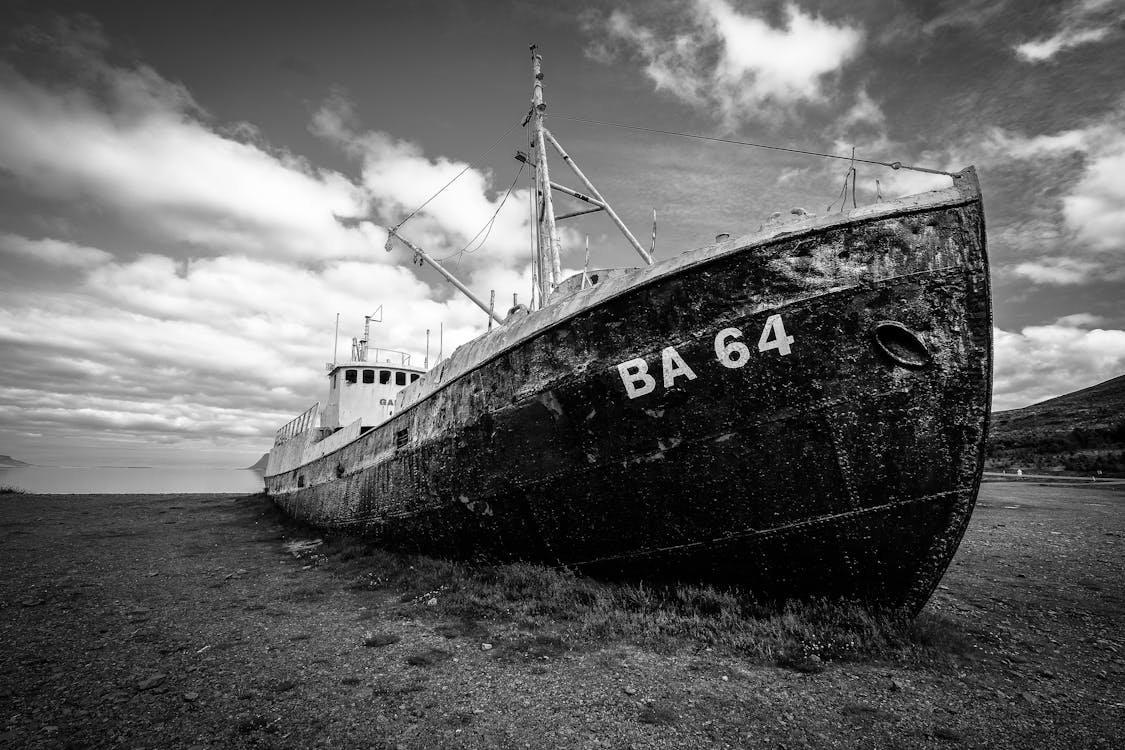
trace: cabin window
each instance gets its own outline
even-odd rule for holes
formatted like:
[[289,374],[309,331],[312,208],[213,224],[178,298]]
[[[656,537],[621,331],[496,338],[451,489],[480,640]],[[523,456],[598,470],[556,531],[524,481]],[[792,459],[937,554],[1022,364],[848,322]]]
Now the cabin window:
[[379,383],[384,385],[389,384],[391,374],[389,370],[379,370]]
[[363,371],[363,383],[370,384],[375,382],[375,370],[367,369]]
[[409,429],[403,429],[395,431],[395,444],[396,448],[404,448],[409,442]]
[[419,378],[419,374],[415,373],[410,375],[410,382],[412,383],[418,380]]
[[406,373],[400,371],[395,373],[395,384],[401,386],[406,384]]
[[303,475],[298,475],[298,487],[301,488],[305,487],[306,483],[305,476]]
[[345,371],[345,382],[349,384],[353,384],[357,382],[357,370],[353,369],[350,369]]

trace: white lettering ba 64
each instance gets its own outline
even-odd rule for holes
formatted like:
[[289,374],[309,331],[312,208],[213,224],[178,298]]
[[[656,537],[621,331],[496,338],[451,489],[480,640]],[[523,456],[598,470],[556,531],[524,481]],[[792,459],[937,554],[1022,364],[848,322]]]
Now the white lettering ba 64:
[[[737,369],[746,365],[750,357],[749,347],[742,341],[742,330],[730,326],[719,331],[714,340],[714,352],[719,363],[728,369]],[[643,358],[635,358],[616,366],[630,400],[656,391],[658,379],[649,372],[648,362]],[[757,349],[760,353],[775,350],[779,356],[790,355],[794,338],[786,333],[781,315],[776,313],[768,318],[759,337]],[[665,389],[673,387],[681,377],[687,382],[697,379],[696,373],[672,345],[661,349],[662,384]]]

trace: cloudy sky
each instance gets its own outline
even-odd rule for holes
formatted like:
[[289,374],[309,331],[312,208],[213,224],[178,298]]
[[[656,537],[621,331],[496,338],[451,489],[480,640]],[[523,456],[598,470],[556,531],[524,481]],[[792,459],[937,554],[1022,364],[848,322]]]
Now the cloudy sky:
[[[950,169],[976,164],[985,194],[997,326],[995,408],[1015,408],[1125,373],[1125,3],[1120,0],[939,2],[697,0],[600,3],[464,2],[77,2],[8,0],[0,14],[0,453],[41,464],[246,465],[267,449],[277,426],[321,397],[338,312],[342,354],[367,313],[383,305],[375,340],[423,359],[426,329],[445,328],[445,352],[482,330],[486,317],[400,250],[385,253],[383,225],[397,222],[463,169],[470,169],[403,229],[486,297],[529,296],[527,178],[511,155],[527,141],[520,124],[531,91],[527,43],[538,42],[544,55],[549,126],[636,233],[647,241],[654,207],[658,216],[658,259],[704,243],[718,231],[750,231],[772,212],[798,206],[821,213],[839,193],[847,163],[650,134],[586,122],[594,120],[767,143]],[[635,257],[602,215],[570,224],[563,264],[579,268],[586,234],[596,266],[634,265]],[[906,193],[942,186],[945,180],[860,166],[859,200]],[[342,225],[332,216],[371,216],[373,223]]]

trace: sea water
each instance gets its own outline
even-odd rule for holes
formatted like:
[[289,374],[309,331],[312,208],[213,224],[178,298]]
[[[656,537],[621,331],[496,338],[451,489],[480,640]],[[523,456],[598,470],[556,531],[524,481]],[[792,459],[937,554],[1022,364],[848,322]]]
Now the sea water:
[[66,467],[22,466],[10,468],[0,468],[0,487],[13,487],[33,493],[50,494],[137,494],[163,493],[256,493],[265,490],[262,473],[244,469],[123,467]]

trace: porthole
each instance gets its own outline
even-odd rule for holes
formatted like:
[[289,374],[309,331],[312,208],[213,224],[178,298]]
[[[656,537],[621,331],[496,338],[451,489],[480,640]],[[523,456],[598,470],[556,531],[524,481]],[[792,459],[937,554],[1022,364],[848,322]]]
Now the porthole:
[[893,321],[882,321],[874,327],[873,336],[876,347],[896,364],[909,369],[923,368],[932,362],[932,355],[925,343],[918,334],[900,323]]

